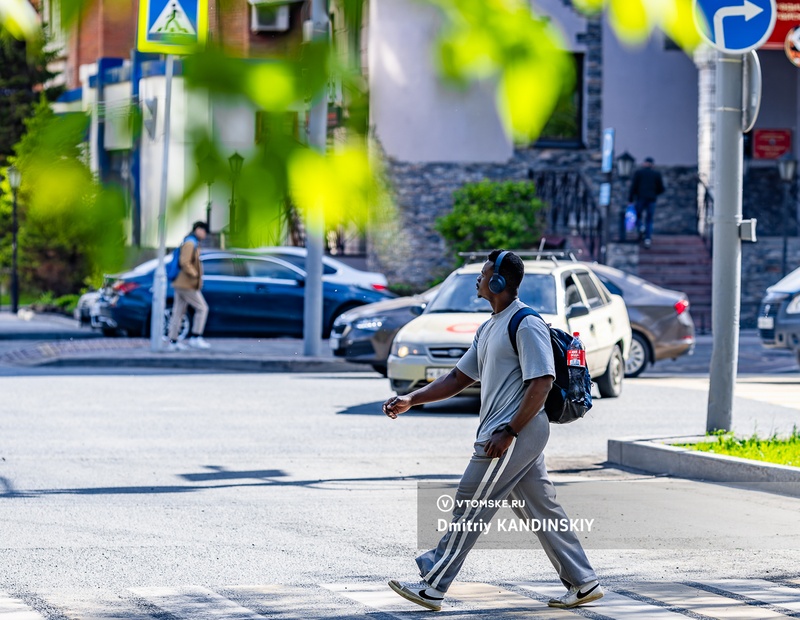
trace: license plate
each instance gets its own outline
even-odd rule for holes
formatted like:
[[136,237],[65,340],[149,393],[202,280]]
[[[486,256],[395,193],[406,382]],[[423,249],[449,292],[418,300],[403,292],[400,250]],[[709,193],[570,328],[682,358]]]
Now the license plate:
[[757,324],[758,329],[769,330],[774,329],[774,317],[767,317],[761,316],[763,317],[758,317]]
[[332,350],[336,351],[340,349],[342,345],[341,343],[341,339],[331,337],[329,341],[329,345]]
[[431,382],[442,376],[448,375],[451,370],[450,368],[426,368],[426,381]]

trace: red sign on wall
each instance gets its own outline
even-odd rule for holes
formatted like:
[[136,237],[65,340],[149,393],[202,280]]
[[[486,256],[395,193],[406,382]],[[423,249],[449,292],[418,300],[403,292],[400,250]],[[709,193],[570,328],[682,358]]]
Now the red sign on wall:
[[800,25],[800,2],[787,2],[778,0],[777,5],[777,17],[774,29],[767,42],[763,45],[761,49],[771,49],[780,50],[784,49],[786,37],[789,31],[796,26]]
[[776,159],[791,151],[792,133],[790,129],[762,129],[753,131],[753,159]]

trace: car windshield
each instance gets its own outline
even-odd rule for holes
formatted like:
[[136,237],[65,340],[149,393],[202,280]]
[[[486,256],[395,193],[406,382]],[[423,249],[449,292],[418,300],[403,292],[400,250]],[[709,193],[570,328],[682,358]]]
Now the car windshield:
[[[491,307],[489,302],[476,296],[476,274],[460,274],[448,278],[442,285],[436,297],[427,307],[426,313],[477,312],[491,312]],[[551,314],[556,314],[556,300],[555,281],[551,275],[543,274],[529,274],[524,277],[519,294],[521,300],[540,313]]]

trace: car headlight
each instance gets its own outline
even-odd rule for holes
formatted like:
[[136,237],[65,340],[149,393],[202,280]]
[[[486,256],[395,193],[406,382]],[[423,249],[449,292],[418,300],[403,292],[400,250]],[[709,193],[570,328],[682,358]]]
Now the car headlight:
[[369,317],[356,321],[353,325],[354,328],[364,331],[377,331],[382,328],[385,321],[385,317]]
[[786,309],[786,314],[800,314],[800,294],[797,294],[788,305]]
[[420,355],[424,354],[424,347],[420,345],[394,342],[392,345],[391,354],[400,358],[404,358],[410,355]]

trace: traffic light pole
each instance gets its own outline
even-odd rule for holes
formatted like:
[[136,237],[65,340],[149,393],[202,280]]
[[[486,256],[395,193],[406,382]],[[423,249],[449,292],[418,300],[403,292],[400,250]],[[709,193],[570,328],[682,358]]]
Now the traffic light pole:
[[718,52],[716,73],[715,150],[716,163],[713,226],[712,313],[713,346],[712,350],[707,417],[707,431],[731,430],[734,390],[737,371],[740,317],[741,265],[741,242],[739,228],[742,220],[743,96],[743,56]]

